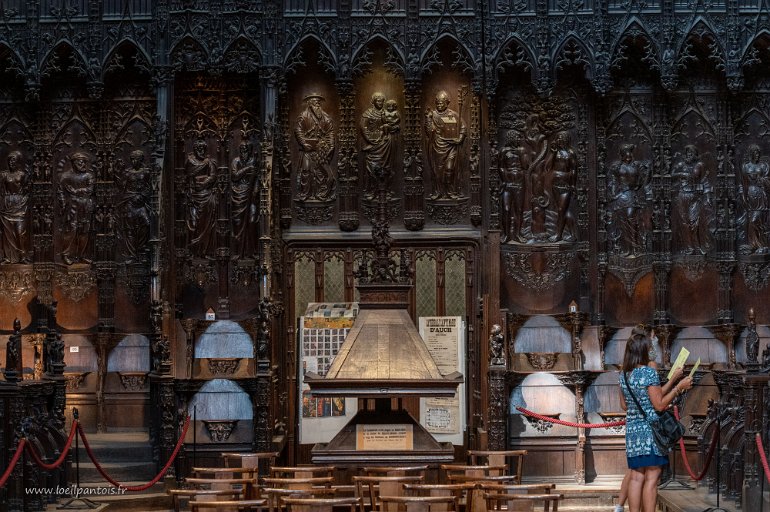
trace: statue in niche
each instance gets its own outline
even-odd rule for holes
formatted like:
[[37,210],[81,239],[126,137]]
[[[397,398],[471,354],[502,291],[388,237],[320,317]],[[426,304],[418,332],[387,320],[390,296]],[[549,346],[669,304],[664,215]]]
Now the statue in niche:
[[504,351],[504,337],[501,326],[497,324],[493,324],[491,329],[489,338],[490,346],[490,365],[504,365],[503,353]]
[[217,165],[215,160],[209,157],[207,142],[203,139],[197,139],[193,145],[193,151],[189,153],[185,166],[185,174],[187,181],[186,197],[187,201],[186,223],[191,239],[189,244],[191,252],[195,256],[204,258],[212,254],[216,246],[216,223],[218,211],[218,196],[216,187],[217,177]]
[[64,248],[62,252],[62,260],[68,265],[79,262],[91,263],[87,257],[93,226],[93,220],[95,209],[95,191],[96,177],[91,167],[89,155],[82,152],[75,152],[69,158],[71,167],[61,175],[58,196],[59,203],[62,214]]
[[392,178],[392,162],[394,151],[394,137],[400,129],[400,117],[395,100],[387,100],[382,93],[377,92],[372,95],[370,107],[363,113],[360,128],[365,143],[361,150],[365,153],[365,163],[368,180],[368,189],[365,194],[366,199],[373,199],[377,190],[378,174],[384,173],[386,188],[390,188],[389,185]]
[[681,251],[686,254],[705,254],[709,246],[708,231],[709,227],[712,189],[708,179],[708,172],[694,145],[686,145],[684,159],[675,165],[671,177],[678,181],[677,192],[674,202],[674,216],[681,242]]
[[8,154],[6,170],[0,171],[0,221],[2,225],[2,240],[0,247],[2,251],[0,263],[29,263],[28,219],[29,201],[31,182],[31,171],[23,162],[23,157],[21,151],[12,151]]
[[647,240],[651,229],[645,214],[648,207],[648,202],[652,200],[652,192],[650,180],[650,167],[648,162],[634,160],[635,144],[622,144],[620,152],[620,161],[614,163],[611,167],[608,179],[608,203],[607,208],[609,215],[608,235],[618,253],[624,256],[633,256],[645,252]]
[[770,167],[767,161],[762,160],[760,147],[755,143],[748,147],[747,158],[742,167],[739,182],[739,195],[742,199],[745,211],[743,222],[746,228],[745,238],[746,246],[741,248],[745,252],[764,254],[768,252],[769,239],[768,234],[770,218],[769,214],[770,208]]
[[258,210],[258,201],[257,171],[258,167],[253,144],[243,139],[239,146],[239,154],[231,161],[232,205],[232,213],[234,248],[233,252],[236,257],[249,258],[254,256],[256,245]]
[[[556,221],[553,234],[548,239],[552,242],[558,242],[563,240],[574,241],[574,217],[570,209],[571,200],[576,188],[577,168],[577,158],[575,152],[570,146],[570,136],[565,130],[557,133],[546,159],[545,166],[546,176],[550,176],[552,195],[556,212]],[[565,227],[567,233],[565,237]]]
[[499,154],[499,170],[502,184],[501,197],[502,205],[503,243],[510,241],[519,242],[527,242],[522,236],[522,228],[526,179],[526,173],[522,161],[522,155],[524,148],[518,146],[515,131],[509,131],[506,136],[505,144]]
[[336,183],[331,164],[335,149],[334,130],[333,122],[330,116],[322,110],[321,103],[325,99],[316,93],[304,97],[307,107],[298,117],[294,133],[299,145],[301,155],[297,176],[298,184],[297,199],[303,201],[313,200],[318,201],[327,201],[334,198]]
[[4,370],[5,378],[7,382],[16,382],[22,379],[23,370],[22,353],[22,346],[21,325],[20,320],[16,318],[13,325],[13,332],[9,337],[6,346],[6,366]]
[[149,202],[149,196],[151,189],[151,171],[145,164],[145,153],[141,150],[134,150],[129,154],[130,166],[125,172],[124,193],[118,205],[119,217],[122,221],[120,232],[128,262],[141,260],[150,237],[151,208]]
[[448,93],[444,91],[439,91],[435,98],[435,109],[427,111],[425,128],[428,138],[429,157],[433,179],[434,193],[430,196],[433,200],[445,198],[456,199],[461,197],[459,186],[460,165],[458,161],[459,150],[466,138],[466,128],[458,113],[448,108],[450,101]]

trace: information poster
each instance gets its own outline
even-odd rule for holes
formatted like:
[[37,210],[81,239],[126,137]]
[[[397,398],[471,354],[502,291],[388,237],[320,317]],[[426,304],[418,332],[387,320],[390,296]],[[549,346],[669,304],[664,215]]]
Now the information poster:
[[[457,371],[465,375],[465,324],[460,317],[420,317],[419,322],[420,333],[429,351],[442,375],[447,375]],[[462,445],[465,426],[465,383],[458,385],[458,390],[454,397],[438,398],[420,398],[420,412],[421,424],[439,441]]]
[[358,303],[310,303],[304,316],[300,318],[299,333],[299,373],[298,377],[300,406],[300,444],[312,444],[330,441],[354,415],[357,409],[357,402],[356,398],[332,397],[313,397],[309,387],[304,382],[304,371],[314,372],[321,376],[325,376],[353,324],[358,311]]
[[356,450],[385,451],[390,451],[394,450],[399,451],[413,450],[413,427],[409,424],[360,424],[356,426]]

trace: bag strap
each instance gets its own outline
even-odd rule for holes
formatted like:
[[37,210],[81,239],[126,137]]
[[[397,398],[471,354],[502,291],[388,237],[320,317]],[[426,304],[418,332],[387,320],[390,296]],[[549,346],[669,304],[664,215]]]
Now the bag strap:
[[622,372],[622,375],[625,382],[626,386],[634,401],[636,405],[642,413],[646,421],[649,421],[648,417],[635,394],[626,376],[626,372]]

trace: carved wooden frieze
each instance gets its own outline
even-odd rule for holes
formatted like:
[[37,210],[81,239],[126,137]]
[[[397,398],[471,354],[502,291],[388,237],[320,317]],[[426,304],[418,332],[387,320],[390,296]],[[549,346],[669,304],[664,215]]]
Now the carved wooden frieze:
[[60,288],[65,296],[74,302],[80,302],[94,290],[96,286],[96,276],[90,269],[80,267],[70,267],[67,271],[57,272],[55,277],[56,283]]
[[34,273],[31,269],[27,270],[6,271],[0,272],[0,295],[8,299],[12,302],[20,302],[24,296],[35,291],[35,278]]
[[576,252],[555,250],[537,251],[527,250],[523,251],[511,250],[506,245],[503,249],[504,266],[506,274],[524,287],[536,291],[541,291],[549,289],[570,277],[573,271],[573,266],[576,256]]

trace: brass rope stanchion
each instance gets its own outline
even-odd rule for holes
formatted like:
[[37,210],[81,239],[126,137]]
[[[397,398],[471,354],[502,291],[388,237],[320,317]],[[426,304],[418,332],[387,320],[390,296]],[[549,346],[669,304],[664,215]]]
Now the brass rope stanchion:
[[[56,509],[94,509],[99,507],[99,504],[85,497],[80,497],[79,493],[80,489],[80,478],[79,455],[79,444],[78,440],[79,436],[75,435],[75,455],[76,477],[76,487],[75,485],[76,497],[70,498]],[[78,423],[79,413],[77,408],[73,408],[73,428],[79,429],[80,427]]]

